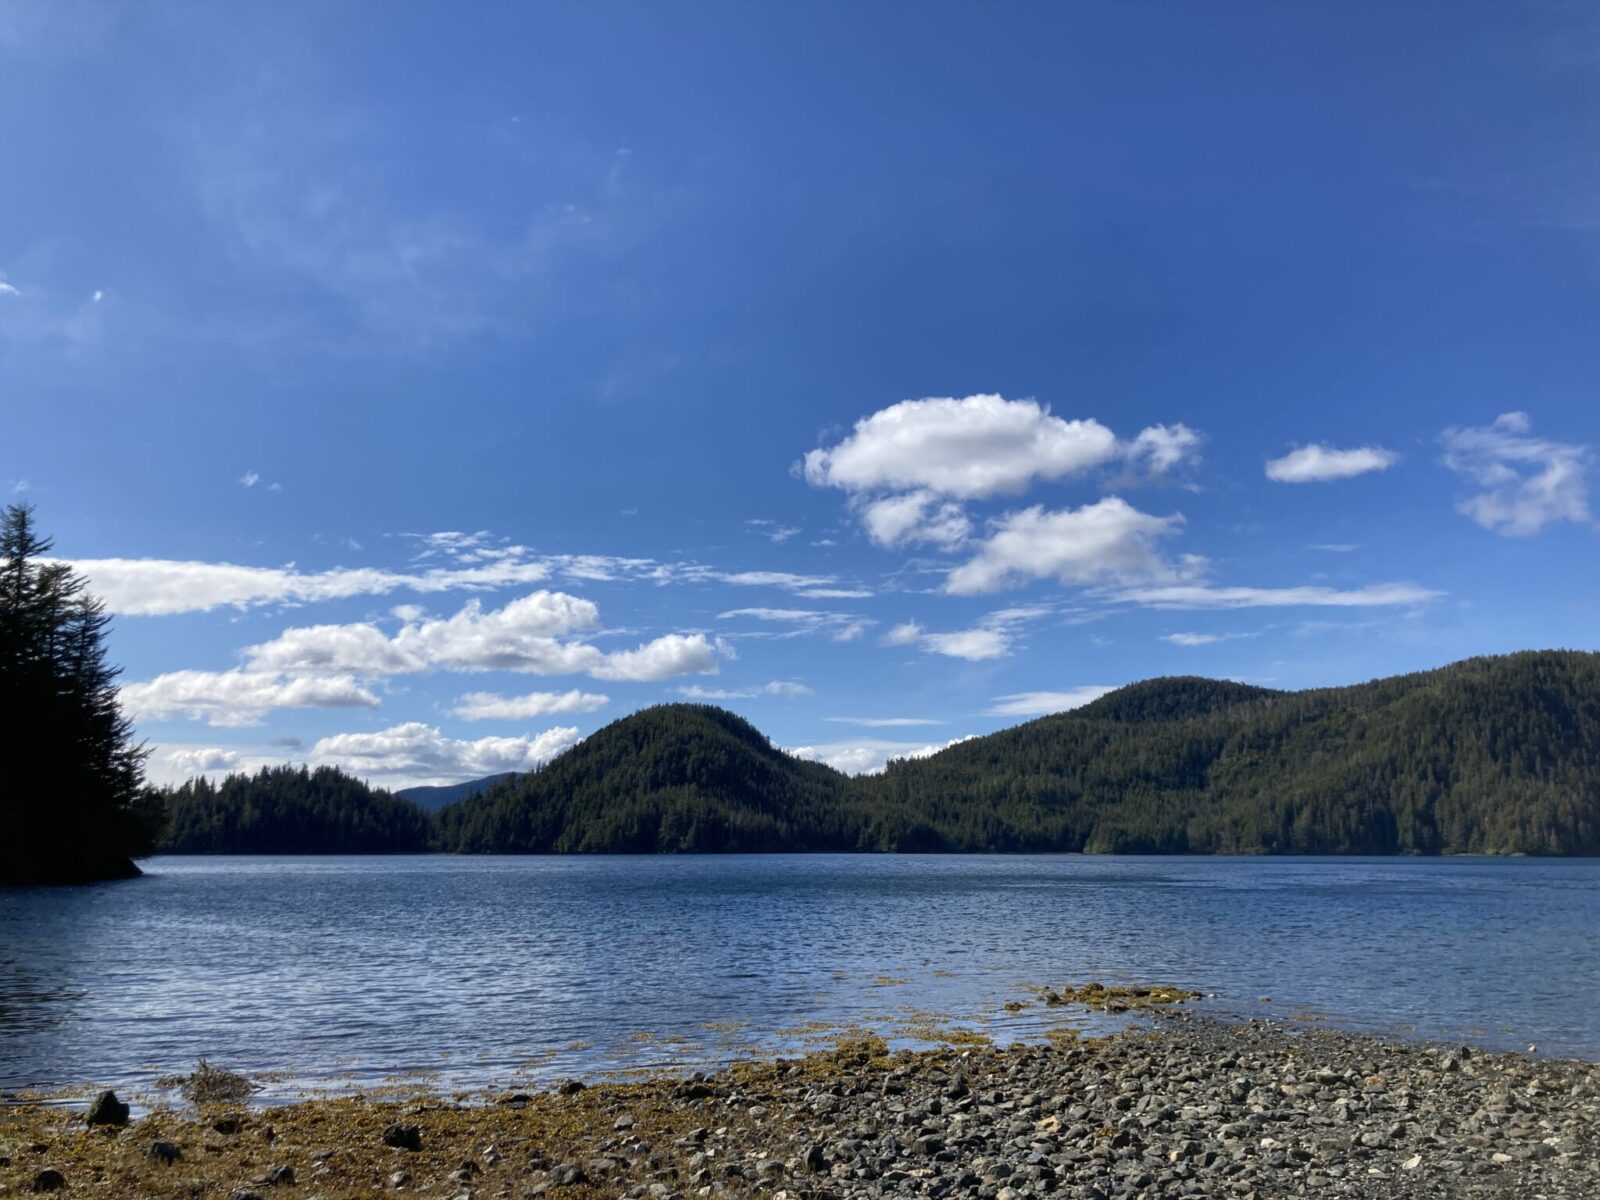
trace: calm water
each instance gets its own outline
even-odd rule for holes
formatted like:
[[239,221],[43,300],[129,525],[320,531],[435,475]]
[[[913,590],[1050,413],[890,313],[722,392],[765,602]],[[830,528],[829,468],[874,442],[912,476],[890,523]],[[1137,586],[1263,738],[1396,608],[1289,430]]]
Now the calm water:
[[141,881],[62,890],[0,889],[0,1087],[114,1085],[137,1091],[202,1056],[247,1073],[277,1072],[274,1090],[357,1087],[399,1074],[432,1072],[434,1085],[503,1086],[628,1064],[707,1062],[744,1048],[796,1044],[807,1024],[864,1022],[892,1030],[918,1009],[986,1023],[1002,1037],[1033,1033],[1064,1011],[1001,1012],[1035,985],[1107,980],[1176,982],[1216,995],[1211,1007],[1283,1014],[1315,1009],[1334,1023],[1600,1059],[1600,861],[759,856],[671,858],[158,858]]

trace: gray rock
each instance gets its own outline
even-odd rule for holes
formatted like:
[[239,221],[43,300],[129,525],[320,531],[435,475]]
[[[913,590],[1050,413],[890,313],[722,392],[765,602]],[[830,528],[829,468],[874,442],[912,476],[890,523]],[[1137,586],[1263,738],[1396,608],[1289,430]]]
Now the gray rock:
[[91,1126],[125,1126],[129,1120],[129,1106],[119,1100],[113,1091],[107,1090],[98,1095],[85,1115],[85,1123]]

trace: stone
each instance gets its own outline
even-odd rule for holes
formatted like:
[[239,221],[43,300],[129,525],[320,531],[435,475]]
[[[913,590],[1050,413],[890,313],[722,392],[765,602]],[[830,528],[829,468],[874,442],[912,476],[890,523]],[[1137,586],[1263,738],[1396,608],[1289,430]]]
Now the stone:
[[34,1193],[48,1193],[60,1191],[66,1189],[68,1183],[62,1173],[54,1169],[47,1168],[38,1172],[34,1177],[30,1189]]
[[414,1124],[394,1123],[387,1126],[382,1132],[382,1140],[385,1145],[395,1148],[411,1151],[420,1151],[422,1147],[420,1127]]
[[163,1141],[156,1141],[149,1146],[147,1153],[150,1158],[169,1166],[183,1158],[182,1149],[174,1143]]
[[85,1123],[91,1126],[126,1126],[129,1120],[129,1106],[118,1099],[113,1090],[106,1090],[99,1094],[85,1115]]

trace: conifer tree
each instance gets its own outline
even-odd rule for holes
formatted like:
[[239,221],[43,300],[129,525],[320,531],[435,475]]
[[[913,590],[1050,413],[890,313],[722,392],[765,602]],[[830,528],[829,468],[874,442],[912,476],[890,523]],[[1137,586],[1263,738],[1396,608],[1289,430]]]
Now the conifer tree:
[[84,581],[63,564],[45,561],[52,544],[35,532],[31,505],[10,505],[0,520],[0,878],[0,882],[72,882],[137,874],[131,859],[150,853],[160,814],[142,786],[145,749],[133,741],[131,724],[120,712],[115,681],[118,671],[107,662],[104,639],[109,620],[102,603],[84,592]]

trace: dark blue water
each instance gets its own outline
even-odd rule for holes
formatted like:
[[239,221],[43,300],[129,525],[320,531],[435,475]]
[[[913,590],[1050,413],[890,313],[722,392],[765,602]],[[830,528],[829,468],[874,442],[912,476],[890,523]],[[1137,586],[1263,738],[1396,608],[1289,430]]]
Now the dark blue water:
[[805,1028],[861,1023],[892,1031],[918,1011],[979,1023],[1000,1037],[1036,1035],[1065,1010],[1002,1012],[1006,1000],[1031,1000],[1030,987],[1090,981],[1174,982],[1217,995],[1210,1007],[1288,1015],[1314,1011],[1334,1024],[1600,1059],[1600,861],[758,856],[669,858],[154,859],[143,880],[63,890],[0,889],[0,1088],[105,1084],[136,1090],[203,1057],[251,1074],[276,1072],[275,1090],[362,1087],[392,1076],[429,1072],[432,1086],[503,1086],[633,1063],[699,1063],[750,1048],[800,1044]]

